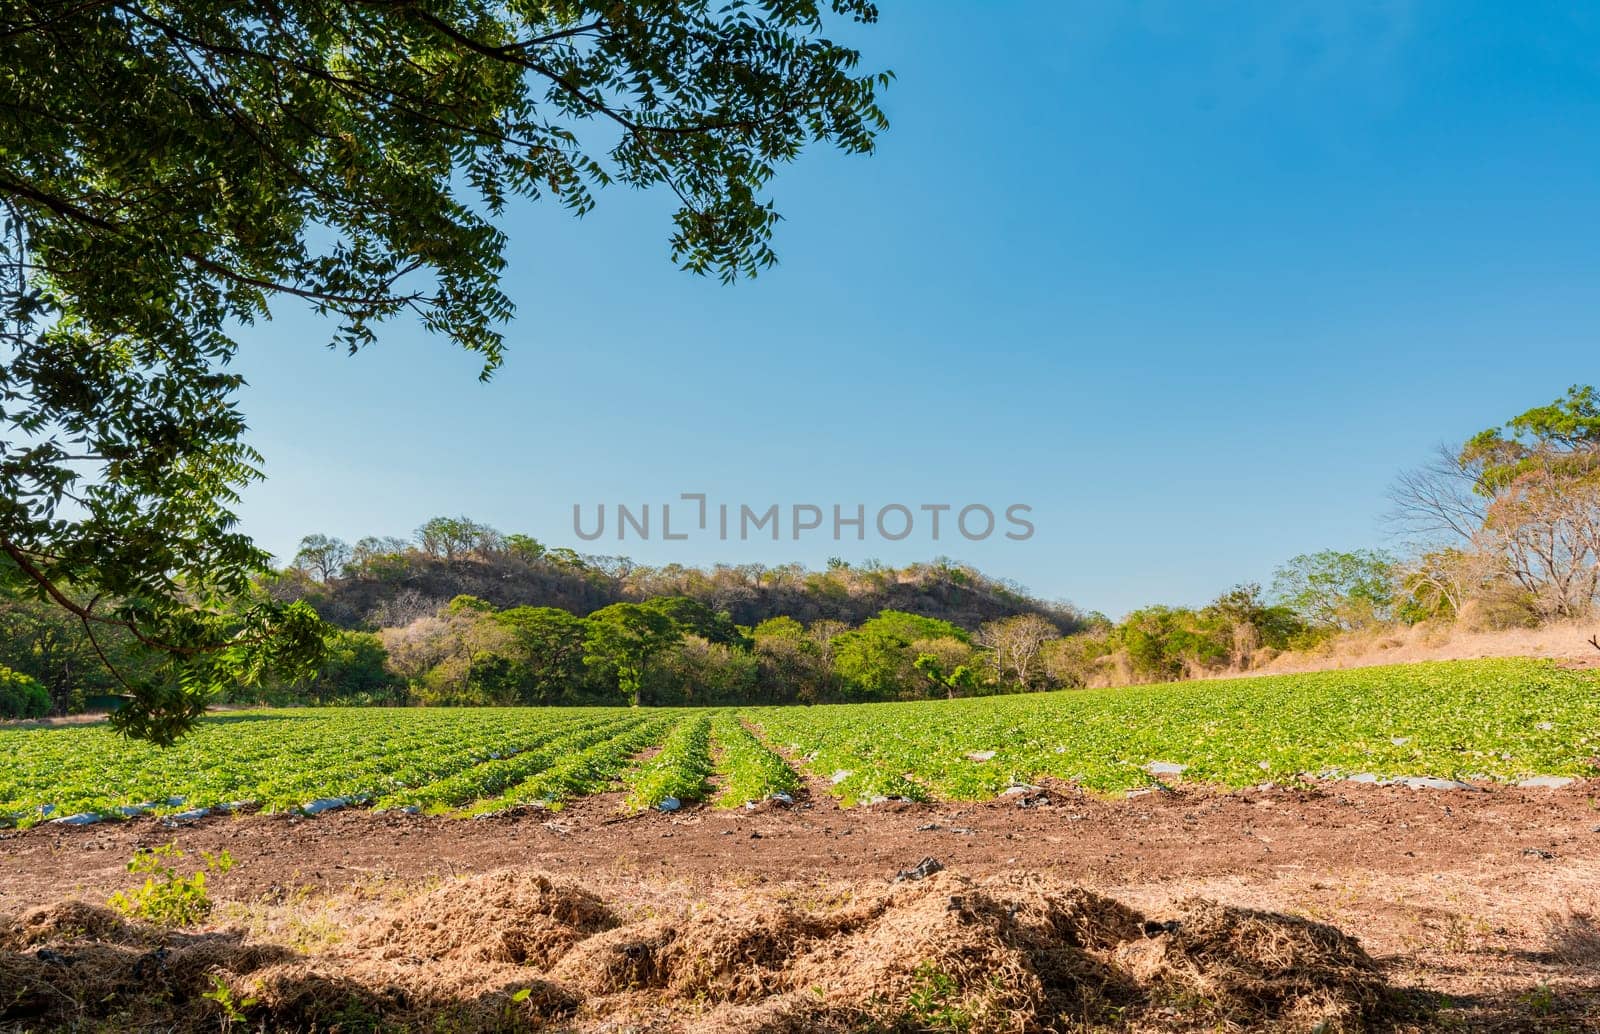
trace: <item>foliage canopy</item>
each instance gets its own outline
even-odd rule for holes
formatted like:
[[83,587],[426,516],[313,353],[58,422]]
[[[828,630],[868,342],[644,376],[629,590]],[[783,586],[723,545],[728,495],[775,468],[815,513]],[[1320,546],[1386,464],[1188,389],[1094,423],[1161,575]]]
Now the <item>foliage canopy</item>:
[[8,580],[67,610],[91,631],[128,635],[165,662],[122,678],[121,729],[165,743],[189,727],[212,690],[275,666],[303,674],[317,660],[324,632],[309,608],[250,596],[251,580],[269,558],[234,527],[239,488],[262,475],[236,400],[235,328],[269,317],[274,303],[299,302],[332,321],[332,344],[353,352],[373,342],[383,321],[404,316],[482,357],[485,378],[500,364],[511,303],[499,287],[505,237],[492,220],[516,197],[555,202],[581,215],[606,184],[667,188],[676,198],[670,253],[684,269],[734,280],[770,264],[776,211],[763,194],[775,170],[812,141],[867,153],[886,122],[874,98],[887,76],[857,74],[858,53],[823,36],[825,16],[873,22],[878,14],[869,0],[715,3],[282,0],[246,5],[155,0],[75,4],[22,0],[0,10],[0,350],[0,423],[0,547]]

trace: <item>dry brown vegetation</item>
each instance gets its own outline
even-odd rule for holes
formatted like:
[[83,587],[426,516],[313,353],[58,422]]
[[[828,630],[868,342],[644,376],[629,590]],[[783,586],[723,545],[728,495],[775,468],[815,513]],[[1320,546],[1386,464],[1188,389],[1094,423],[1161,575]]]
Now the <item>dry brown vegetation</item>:
[[1536,657],[1587,665],[1600,663],[1600,652],[1587,641],[1600,629],[1600,623],[1588,619],[1557,621],[1534,627],[1476,630],[1463,624],[1423,624],[1354,631],[1333,637],[1311,650],[1286,652],[1275,656],[1247,674],[1278,674],[1440,660],[1459,660],[1498,657]]
[[[620,796],[588,799],[557,815],[533,811],[474,821],[350,811],[303,820],[268,816],[209,818],[168,828],[152,818],[104,827],[42,827],[0,836],[0,1030],[213,1030],[226,1025],[217,980],[254,1030],[897,1031],[1064,1031],[1320,1030],[1562,1032],[1600,1029],[1600,819],[1592,783],[1558,791],[1509,788],[1460,794],[1358,786],[1223,794],[1188,788],[1115,800],[1054,787],[1047,803],[897,804],[843,811],[823,797],[793,807],[619,814]],[[129,921],[98,905],[139,879],[123,870],[132,849],[173,842],[189,853],[229,850],[237,863],[207,888],[217,902],[205,925],[177,931]],[[892,882],[893,873],[928,853],[949,866],[927,879]]]
[[1021,874],[971,878],[943,871],[918,882],[852,888],[820,902],[778,899],[730,888],[710,898],[670,905],[638,894],[604,899],[568,880],[522,871],[504,871],[453,881],[395,902],[337,934],[334,945],[311,956],[242,928],[188,935],[125,922],[113,913],[78,901],[31,911],[13,922],[0,940],[0,1014],[11,1021],[50,1026],[86,1022],[185,1030],[214,1029],[227,1010],[205,994],[226,986],[238,1012],[273,1029],[606,1029],[791,1031],[876,1029],[1014,1032],[1095,1028],[1166,1030],[1273,1026],[1340,1031],[1404,1017],[1410,1007],[1357,942],[1332,927],[1299,918],[1191,899],[1160,920],[1071,884]]

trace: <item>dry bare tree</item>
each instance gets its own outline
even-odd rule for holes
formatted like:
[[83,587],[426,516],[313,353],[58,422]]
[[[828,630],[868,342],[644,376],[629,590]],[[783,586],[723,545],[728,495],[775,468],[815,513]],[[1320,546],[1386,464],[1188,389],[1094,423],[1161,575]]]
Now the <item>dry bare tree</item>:
[[1508,558],[1511,576],[1530,593],[1542,617],[1577,617],[1590,613],[1600,592],[1600,484],[1592,480],[1569,480],[1538,470],[1515,480],[1489,506],[1485,530],[1488,540]]
[[1453,618],[1462,616],[1471,600],[1481,598],[1492,592],[1496,584],[1504,584],[1509,577],[1508,564],[1481,528],[1465,546],[1444,548],[1425,552],[1402,565],[1399,574],[1399,589],[1424,612],[1431,615],[1446,614]]
[[[1592,386],[1574,386],[1551,404],[1530,409],[1502,425],[1473,435],[1459,450],[1441,447],[1430,462],[1401,476],[1391,491],[1391,520],[1396,528],[1451,547],[1425,554],[1408,575],[1424,590],[1459,614],[1471,596],[1506,584],[1520,588],[1540,618],[1575,617],[1591,612],[1600,596],[1600,397]],[[1493,561],[1489,568],[1465,555],[1475,553]]]
[[834,640],[849,630],[850,626],[846,622],[830,619],[820,619],[811,623],[806,630],[806,635],[817,647],[819,658],[825,670],[832,671],[834,660]]
[[1386,519],[1397,532],[1426,540],[1431,543],[1444,542],[1455,544],[1471,543],[1483,526],[1489,499],[1483,480],[1481,463],[1463,458],[1461,448],[1441,444],[1425,464],[1401,474],[1390,489],[1391,508]]
[[979,642],[993,651],[997,665],[1003,676],[1009,675],[1019,686],[1030,686],[1039,672],[1040,653],[1045,643],[1050,640],[1060,638],[1060,630],[1052,623],[1037,614],[1022,614],[984,624],[979,631]]

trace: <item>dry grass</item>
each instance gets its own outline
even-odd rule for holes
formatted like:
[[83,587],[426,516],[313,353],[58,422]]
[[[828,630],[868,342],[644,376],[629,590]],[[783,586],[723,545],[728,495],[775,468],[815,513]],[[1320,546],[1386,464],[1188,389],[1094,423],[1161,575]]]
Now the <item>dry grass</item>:
[[581,940],[618,925],[614,914],[597,896],[567,881],[555,880],[536,872],[502,871],[451,883],[426,894],[394,915],[369,924],[354,937],[356,948],[386,959],[418,959],[505,963],[547,968]]
[[1572,621],[1551,623],[1534,628],[1475,631],[1459,626],[1420,625],[1349,633],[1333,638],[1312,651],[1282,653],[1248,674],[1284,674],[1427,661],[1511,657],[1530,657],[1589,663],[1600,662],[1600,653],[1587,640],[1600,631],[1600,621]]
[[187,935],[127,923],[104,910],[76,902],[34,912],[7,925],[0,957],[0,1021],[40,1027],[101,1022],[123,1029],[212,1030],[224,1016],[204,995],[221,981],[245,1007],[252,1025],[276,1029],[487,1031],[545,1026],[594,1031],[634,1022],[650,1029],[722,1031],[911,1030],[1007,1034],[1102,1027],[1155,1030],[1320,1024],[1330,1032],[1383,1016],[1390,1001],[1376,968],[1355,941],[1332,928],[1282,915],[1193,901],[1159,924],[1112,898],[1041,877],[1008,875],[973,880],[945,871],[920,882],[865,888],[806,907],[780,895],[732,889],[664,911],[658,899],[642,910],[622,892],[608,899],[542,874],[509,870],[452,882],[383,908],[326,951],[307,956],[232,929]]
[[1193,899],[1181,905],[1168,933],[1142,942],[1131,942],[1118,950],[1117,959],[1142,984],[1163,986],[1185,1003],[1201,1002],[1224,1022],[1247,1026],[1269,1021],[1292,1028],[1330,1032],[1366,1030],[1369,1019],[1384,1013],[1392,997],[1373,961],[1355,939],[1328,925],[1283,915],[1221,906],[1206,899]]

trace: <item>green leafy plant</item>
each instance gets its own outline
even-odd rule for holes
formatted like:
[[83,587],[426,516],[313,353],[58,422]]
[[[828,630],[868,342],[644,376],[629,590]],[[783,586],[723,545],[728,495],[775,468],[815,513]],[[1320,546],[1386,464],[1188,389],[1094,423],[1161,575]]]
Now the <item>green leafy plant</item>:
[[737,807],[749,801],[760,801],[778,793],[796,794],[802,786],[800,778],[784,759],[764,744],[741,723],[736,712],[718,712],[712,719],[712,730],[717,756],[716,773],[722,788],[717,803],[720,807]]
[[186,856],[174,843],[154,848],[137,850],[127,866],[127,871],[148,876],[142,886],[131,891],[114,893],[108,903],[129,916],[165,926],[186,926],[199,922],[209,915],[214,906],[206,891],[206,871],[225,872],[233,867],[233,857],[225,850],[218,854],[202,852],[203,867],[186,876],[180,874],[176,864]]
[[230,1030],[234,1024],[246,1022],[248,1018],[245,1011],[257,1004],[259,999],[252,997],[238,998],[226,982],[214,974],[207,974],[212,989],[202,993],[201,997],[214,1003],[222,1015],[222,1030]]
[[1535,1016],[1549,1016],[1555,1011],[1558,1003],[1554,989],[1546,982],[1541,982],[1521,996],[1520,1000]]
[[713,768],[709,752],[711,719],[703,714],[683,719],[671,732],[657,755],[639,767],[628,779],[631,789],[629,803],[636,808],[653,808],[669,797],[684,801],[700,801],[708,795],[710,788],[708,780]]
[[959,984],[955,978],[941,969],[933,961],[924,961],[913,971],[913,985],[906,998],[903,1026],[919,1032],[938,1032],[942,1034],[966,1031],[972,1027],[972,1016],[960,1006],[961,992]]
[[[880,798],[981,799],[1050,777],[1108,794],[1148,786],[1153,761],[1182,765],[1184,781],[1233,788],[1326,775],[1431,776],[1515,781],[1532,776],[1591,776],[1600,750],[1600,674],[1527,659],[1486,659],[1199,682],[914,702],[727,709],[542,708],[312,709],[234,714],[203,719],[195,734],[166,750],[130,743],[102,726],[0,729],[0,822],[21,826],[70,815],[123,816],[250,804],[269,811],[290,811],[320,800],[346,805],[478,814],[527,805],[550,805],[627,784],[639,806],[653,806],[664,794],[695,801],[720,786],[720,804],[732,806],[801,788],[789,758],[848,804]],[[637,755],[655,745],[664,749],[644,765]]]

